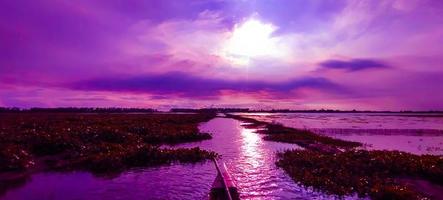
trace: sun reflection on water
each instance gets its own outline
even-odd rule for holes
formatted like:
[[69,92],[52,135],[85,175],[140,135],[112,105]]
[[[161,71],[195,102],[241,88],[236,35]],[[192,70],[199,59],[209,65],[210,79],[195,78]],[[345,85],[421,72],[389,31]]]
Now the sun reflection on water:
[[257,130],[253,129],[242,128],[241,132],[242,142],[241,151],[243,155],[246,159],[245,158],[246,163],[250,165],[253,168],[248,170],[253,170],[259,167],[263,164],[263,156],[260,147],[262,140],[259,135],[255,132]]

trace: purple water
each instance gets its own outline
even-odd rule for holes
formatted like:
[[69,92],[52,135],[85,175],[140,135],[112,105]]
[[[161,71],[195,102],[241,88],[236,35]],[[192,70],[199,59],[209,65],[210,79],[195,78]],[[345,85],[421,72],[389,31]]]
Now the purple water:
[[[56,173],[52,172],[35,174],[22,186],[8,191],[1,199],[121,199],[207,199],[211,184],[215,177],[215,170],[212,161],[193,165],[188,164],[136,169],[131,170],[112,178],[96,177],[86,172]],[[231,119],[217,118],[200,126],[201,131],[213,133],[213,140],[178,145],[174,147],[198,147],[220,153],[237,184],[242,198],[247,199],[329,199],[334,198],[301,186],[295,183],[281,170],[275,166],[275,152],[295,148],[301,148],[296,145],[272,142],[262,140],[261,135],[255,133],[253,129],[247,129],[241,126],[240,122]],[[367,144],[366,149],[379,149],[400,150],[417,154],[436,154],[443,155],[442,145],[443,141],[443,117],[430,115],[417,116],[384,114],[346,113],[323,114],[315,113],[267,114],[247,113],[252,117],[265,121],[282,123],[287,126],[298,128],[306,128],[321,134],[329,135],[347,140],[359,141]],[[348,200],[356,197],[347,197]]]
[[434,114],[403,114],[381,113],[244,113],[241,115],[246,115],[253,118],[269,122],[277,122],[289,127],[308,129],[314,132],[346,140],[362,142],[366,144],[365,148],[371,150],[375,149],[394,150],[398,150],[420,155],[424,154],[443,155],[443,116]]
[[[34,175],[24,186],[9,190],[1,199],[9,200],[24,199],[28,200],[38,199],[126,199],[207,199],[210,187],[216,175],[215,168],[211,162],[192,165],[176,165],[153,168],[131,170],[113,178],[99,178],[85,172],[59,173],[42,173]],[[201,125],[200,130],[213,133],[213,139],[200,142],[184,144],[175,147],[193,147],[198,146],[204,149],[216,151],[222,155],[222,159],[226,164],[237,184],[242,199],[333,199],[334,197],[310,190],[295,183],[280,169],[275,166],[275,152],[293,148],[301,148],[296,145],[265,141],[251,129],[242,128],[239,121],[223,118],[217,118]],[[346,199],[353,199],[352,196]]]
[[443,115],[439,114],[408,114],[376,113],[240,113],[240,115],[251,116],[255,118],[270,121],[276,121],[285,125],[298,128],[320,128],[335,129],[333,128],[342,129],[411,129],[434,130],[443,130]]

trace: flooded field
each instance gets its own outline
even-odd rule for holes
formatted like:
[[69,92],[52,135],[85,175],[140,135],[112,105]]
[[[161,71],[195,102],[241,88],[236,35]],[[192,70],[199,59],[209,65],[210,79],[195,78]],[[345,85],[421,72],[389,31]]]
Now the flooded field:
[[[216,175],[215,167],[211,161],[200,164],[190,164],[166,166],[131,170],[116,177],[100,178],[85,172],[55,173],[42,173],[34,175],[22,186],[8,191],[1,199],[105,199],[207,199],[210,187]],[[239,188],[242,199],[328,199],[335,198],[305,188],[295,183],[280,169],[275,164],[276,159],[275,152],[287,149],[298,149],[298,145],[280,143],[262,140],[261,135],[255,134],[254,130],[241,127],[239,121],[223,118],[217,118],[199,126],[202,131],[212,133],[213,139],[204,141],[177,145],[173,147],[193,147],[197,146],[203,149],[215,151],[222,155],[222,159],[227,165]]]
[[403,114],[381,113],[243,113],[241,114],[261,121],[280,123],[285,126],[302,129],[307,129],[317,133],[351,141],[356,141],[366,144],[365,148],[370,150],[373,149],[398,150],[416,154],[424,154],[443,155],[443,116],[440,114]]
[[[194,199],[208,199],[208,194],[212,183],[217,173],[211,160],[194,164],[177,164],[148,168],[134,168],[114,176],[98,177],[88,172],[75,171],[71,172],[41,172],[33,175],[19,186],[9,190],[0,197],[5,200],[26,199]],[[332,199],[336,198],[295,183],[282,169],[277,167],[275,163],[277,159],[276,153],[289,149],[302,149],[298,145],[262,140],[263,135],[255,133],[255,129],[242,126],[242,122],[232,119],[219,117],[200,124],[199,129],[203,132],[212,134],[212,139],[174,145],[161,145],[168,148],[186,148],[199,147],[204,150],[214,151],[221,155],[221,160],[225,162],[238,187],[241,199]],[[315,132],[347,140],[359,141],[368,144],[365,148],[372,149],[395,149],[420,154],[442,154],[443,134],[443,118],[439,116],[403,116],[356,114],[249,114],[248,116],[264,121],[281,123],[286,126],[314,130]],[[349,196],[344,199],[358,199]]]

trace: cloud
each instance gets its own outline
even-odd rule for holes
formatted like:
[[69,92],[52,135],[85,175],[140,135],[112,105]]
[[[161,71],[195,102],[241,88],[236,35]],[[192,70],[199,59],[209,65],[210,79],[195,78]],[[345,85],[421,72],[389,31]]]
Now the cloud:
[[[36,0],[31,1],[0,1],[0,104],[11,106],[74,106],[93,105],[97,106],[120,105],[140,106],[155,102],[159,105],[210,105],[215,102],[228,105],[243,103],[271,101],[270,106],[279,106],[297,103],[314,107],[340,105],[344,109],[359,105],[369,108],[441,108],[442,97],[434,94],[441,83],[437,76],[428,77],[419,73],[442,74],[443,45],[434,45],[442,43],[443,1],[399,0],[368,1],[364,0],[346,0],[338,2],[334,0],[312,1],[278,0],[274,1],[202,0],[183,1],[179,0],[139,0],[123,1],[119,0],[95,1],[82,0],[74,2],[64,1]],[[235,27],[252,17],[261,22],[279,27],[271,36],[285,44],[278,51],[287,52],[284,57],[261,56],[251,59],[250,65],[242,67],[235,66],[224,56],[223,50]],[[422,95],[418,95],[404,84],[413,84]],[[355,59],[351,58],[383,58],[382,61],[370,59]],[[384,103],[388,96],[392,104]]]
[[241,93],[252,93],[264,91],[272,93],[277,93],[282,94],[290,92],[294,90],[305,88],[316,89],[324,91],[340,91],[344,90],[342,87],[324,78],[310,77],[290,80],[285,82],[275,83],[271,83],[263,81],[231,80],[216,79],[204,78],[178,72],[156,75],[146,75],[123,78],[118,78],[112,77],[92,79],[90,80],[71,83],[65,86],[71,89],[89,91],[102,91],[123,92],[146,93],[154,95],[167,95],[179,97],[196,98],[216,98],[220,96],[223,91],[231,91]]
[[318,64],[324,68],[333,69],[340,69],[350,71],[357,71],[369,69],[380,68],[388,68],[389,66],[381,61],[369,59],[353,59],[348,61],[340,60],[327,60],[323,62],[322,62]]

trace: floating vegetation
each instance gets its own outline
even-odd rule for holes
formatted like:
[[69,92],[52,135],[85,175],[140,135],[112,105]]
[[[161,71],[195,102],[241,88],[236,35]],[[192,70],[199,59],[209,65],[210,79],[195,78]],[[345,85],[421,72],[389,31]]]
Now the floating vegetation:
[[319,152],[307,150],[291,150],[279,154],[279,159],[276,164],[285,170],[295,181],[332,194],[345,195],[356,193],[361,197],[369,196],[373,199],[422,199],[426,197],[423,194],[406,185],[399,183],[396,179],[405,177],[423,179],[438,184],[443,184],[443,157],[427,155],[420,156],[397,151],[367,151],[363,150],[349,151],[336,154],[324,154]]
[[352,148],[357,147],[363,145],[358,142],[347,141],[326,136],[316,134],[308,130],[304,129],[304,130],[286,127],[282,125],[278,124],[268,124],[265,126],[266,130],[265,133],[268,135],[264,137],[265,140],[269,140],[281,142],[294,143],[304,147],[306,147],[312,144],[320,144],[327,145],[340,148]]
[[308,149],[334,153],[340,150],[336,148],[342,148],[347,149],[362,146],[362,144],[358,142],[347,141],[326,136],[316,134],[309,130],[305,129],[298,129],[282,126],[284,125],[258,121],[258,120],[241,116],[228,114],[227,117],[233,118],[247,123],[245,126],[249,128],[261,128],[259,132],[267,135],[263,139],[267,140],[280,142],[293,143]]
[[132,167],[143,167],[170,164],[175,162],[186,163],[195,163],[203,160],[212,159],[218,155],[215,153],[202,150],[197,147],[189,149],[182,148],[176,149],[167,149],[155,147],[148,145],[143,145],[132,147],[117,145],[106,146],[104,152],[103,150],[93,154],[73,158],[64,164],[52,166],[55,168],[68,169],[83,169],[98,173],[112,173],[119,172]]
[[0,171],[17,171],[26,169],[33,166],[35,164],[30,154],[22,147],[18,145],[12,144],[9,144],[2,146],[0,150]]
[[376,151],[356,150],[355,147],[360,147],[361,143],[342,140],[316,134],[308,130],[303,130],[287,127],[280,124],[269,123],[242,116],[228,114],[227,116],[247,123],[243,126],[250,128],[258,128],[260,133],[265,134],[264,139],[280,142],[293,143],[300,145],[306,149],[289,150],[278,154],[277,166],[285,170],[288,175],[295,181],[307,186],[310,186],[322,191],[340,196],[357,194],[361,197],[370,197],[374,199],[428,199],[433,195],[418,190],[404,180],[422,180],[439,185],[443,185],[443,157],[428,155],[420,156],[398,151]]
[[174,149],[160,148],[160,144],[174,144],[208,139],[212,138],[210,134],[198,132],[198,123],[211,120],[216,115],[212,113],[184,114],[107,114],[75,113],[1,113],[0,118],[0,172],[16,172],[40,169],[81,169],[88,170],[98,173],[106,173],[112,171],[120,171],[132,167],[136,167],[169,164],[174,162],[193,163],[218,156],[213,152],[209,152],[198,148],[188,149]]
[[270,124],[269,123],[261,121],[255,119],[242,116],[238,115],[229,114],[225,114],[227,118],[230,118],[235,119],[246,123],[248,123],[242,126],[246,126],[250,128],[259,128],[264,126],[268,124]]

